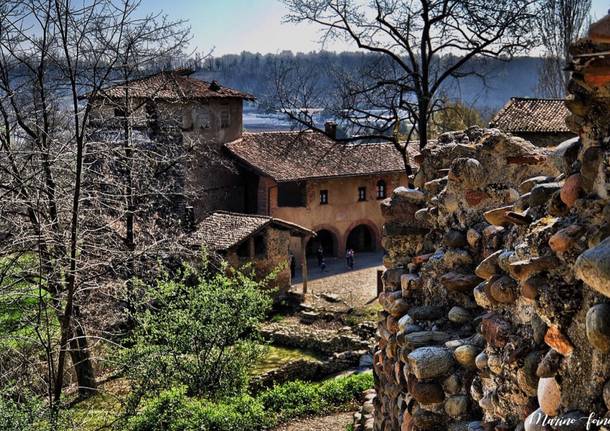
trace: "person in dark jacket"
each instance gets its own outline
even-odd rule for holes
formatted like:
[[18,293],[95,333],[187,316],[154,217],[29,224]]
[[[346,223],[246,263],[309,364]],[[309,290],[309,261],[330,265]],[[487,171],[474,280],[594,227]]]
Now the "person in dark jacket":
[[290,267],[291,277],[294,278],[296,273],[296,259],[295,257],[291,252],[289,256],[289,261]]

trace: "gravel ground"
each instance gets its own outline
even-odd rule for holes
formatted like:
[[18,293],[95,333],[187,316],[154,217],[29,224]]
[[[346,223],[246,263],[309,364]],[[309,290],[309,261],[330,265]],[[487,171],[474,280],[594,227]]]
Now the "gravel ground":
[[[382,253],[363,253],[357,256],[354,270],[347,269],[343,259],[327,259],[327,269],[323,272],[316,266],[316,261],[310,261],[307,266],[311,269],[308,284],[308,292],[312,294],[313,304],[315,308],[338,310],[349,308],[360,308],[375,300],[377,289],[377,270],[382,268]],[[291,290],[302,293],[302,284],[298,273]],[[342,301],[334,304],[323,298],[322,293],[335,295]]]
[[343,412],[325,416],[304,418],[302,419],[287,423],[275,429],[275,431],[345,431],[348,424],[352,423],[353,416],[354,412]]

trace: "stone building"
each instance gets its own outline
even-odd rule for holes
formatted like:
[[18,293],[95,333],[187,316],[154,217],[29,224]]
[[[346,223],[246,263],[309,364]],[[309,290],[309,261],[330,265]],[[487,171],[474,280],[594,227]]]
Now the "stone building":
[[[357,251],[373,251],[381,248],[381,228],[383,220],[378,203],[387,197],[391,190],[408,182],[401,154],[389,143],[363,144],[349,144],[337,143],[323,134],[315,132],[267,132],[263,133],[244,133],[241,138],[225,145],[228,151],[243,167],[246,180],[246,211],[276,217],[296,223],[316,232],[317,236],[307,245],[307,253],[312,254],[321,244],[327,256],[342,256],[348,246]],[[296,255],[301,255],[298,245],[294,241],[291,248]]]
[[[258,277],[263,278],[273,271],[280,269],[271,287],[279,288],[279,298],[286,294],[291,284],[291,276],[289,258],[289,250],[291,239],[296,239],[304,248],[308,238],[314,235],[312,231],[290,222],[267,216],[217,211],[204,218],[187,237],[187,242],[193,247],[205,247],[208,251],[221,255],[232,268],[239,268],[246,264],[252,264]],[[306,270],[303,278],[306,283]]]
[[512,97],[501,110],[497,112],[491,121],[490,126],[523,138],[540,147],[554,146],[565,140],[575,137],[577,135],[569,130],[565,123],[565,118],[570,114],[563,99],[545,99]]
[[224,143],[233,141],[241,136],[243,124],[242,116],[244,100],[254,101],[254,96],[222,86],[216,82],[206,82],[191,77],[188,69],[162,72],[139,79],[133,79],[124,84],[118,84],[101,91],[99,96],[88,100],[91,105],[92,119],[108,129],[122,129],[127,118],[132,129],[142,131],[159,139],[167,139],[169,129],[177,130],[185,151],[184,166],[186,186],[185,192],[189,197],[189,204],[194,207],[196,219],[200,219],[206,213],[217,209],[237,211],[243,209],[244,195],[244,182],[234,162],[221,150]]

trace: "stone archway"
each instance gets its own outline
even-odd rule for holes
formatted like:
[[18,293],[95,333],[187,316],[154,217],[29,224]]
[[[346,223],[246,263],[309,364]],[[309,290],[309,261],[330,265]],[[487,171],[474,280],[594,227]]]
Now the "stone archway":
[[356,252],[371,252],[376,250],[376,239],[375,232],[365,223],[354,226],[349,233],[346,240],[346,250],[351,248]]
[[308,242],[306,246],[306,252],[307,256],[315,256],[317,250],[321,245],[324,251],[324,256],[329,257],[333,256],[337,256],[338,248],[338,241],[337,237],[335,233],[327,229],[320,229],[315,231],[316,233],[316,237],[312,237]]

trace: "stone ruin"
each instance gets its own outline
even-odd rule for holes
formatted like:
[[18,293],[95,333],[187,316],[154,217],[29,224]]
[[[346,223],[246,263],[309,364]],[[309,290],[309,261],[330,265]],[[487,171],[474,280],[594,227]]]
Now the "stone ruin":
[[572,114],[566,124],[580,136],[551,149],[539,148],[522,139],[491,129],[476,128],[446,134],[419,155],[420,169],[415,179],[417,189],[398,188],[381,207],[387,222],[384,228],[385,270],[374,360],[376,394],[374,419],[355,429],[396,430],[610,430],[610,201],[610,40],[588,38],[573,45],[572,77],[567,105]]

